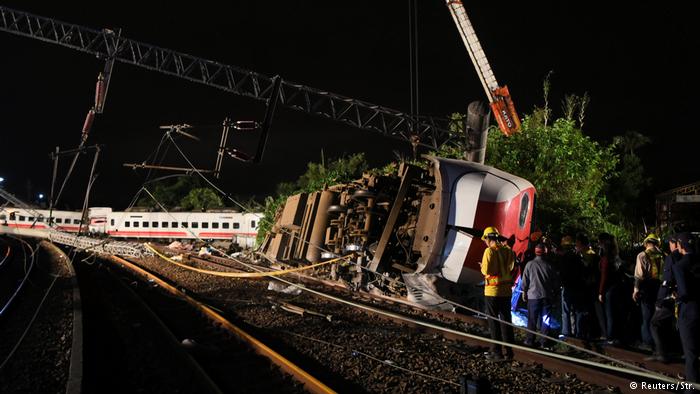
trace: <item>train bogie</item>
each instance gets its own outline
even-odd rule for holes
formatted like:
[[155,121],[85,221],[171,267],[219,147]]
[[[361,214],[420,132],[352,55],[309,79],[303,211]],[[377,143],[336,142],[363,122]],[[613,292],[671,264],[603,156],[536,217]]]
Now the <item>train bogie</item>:
[[[526,250],[532,215],[535,189],[527,180],[478,163],[427,156],[423,167],[402,164],[389,174],[368,173],[357,181],[333,186],[318,192],[291,196],[277,214],[273,227],[262,246],[262,251],[271,259],[317,262],[326,258],[351,254],[362,270],[347,270],[347,277],[354,283],[362,283],[366,272],[380,273],[384,279],[422,275],[459,285],[479,283],[483,280],[478,264],[485,247],[479,238],[483,229],[489,226],[497,227],[508,239],[517,254]],[[394,283],[389,279],[383,283]]]

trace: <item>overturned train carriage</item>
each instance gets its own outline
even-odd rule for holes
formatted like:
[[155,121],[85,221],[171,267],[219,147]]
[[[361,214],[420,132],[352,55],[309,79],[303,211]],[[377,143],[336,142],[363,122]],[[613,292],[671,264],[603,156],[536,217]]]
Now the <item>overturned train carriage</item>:
[[[485,246],[478,238],[486,226],[496,226],[519,256],[526,251],[533,209],[535,189],[528,181],[495,168],[471,162],[426,156],[427,169],[402,163],[392,175],[365,174],[361,179],[351,183],[336,185],[322,191],[291,196],[277,214],[275,224],[262,245],[262,251],[270,258],[283,261],[319,262],[329,258],[354,253],[357,263],[364,269],[335,267],[330,274],[336,279],[344,279],[359,286],[368,285],[381,290],[399,292],[419,300],[426,297],[416,293],[429,288],[446,296],[460,289],[469,288],[483,280],[478,266]],[[392,285],[400,276],[407,286],[408,292]],[[371,272],[382,273],[379,277]]]

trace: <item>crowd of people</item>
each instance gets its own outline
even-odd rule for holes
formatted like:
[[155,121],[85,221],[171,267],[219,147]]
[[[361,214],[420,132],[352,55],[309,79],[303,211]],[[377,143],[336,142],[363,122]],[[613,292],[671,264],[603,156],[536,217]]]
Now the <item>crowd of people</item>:
[[[608,345],[636,347],[653,353],[647,359],[669,363],[678,353],[682,353],[686,363],[685,373],[686,381],[698,382],[698,359],[700,349],[700,260],[696,254],[697,240],[689,233],[672,234],[664,241],[655,234],[648,234],[642,243],[644,248],[627,260],[621,258],[615,237],[606,233],[599,234],[594,244],[586,234],[564,235],[557,244],[538,234],[533,234],[531,248],[518,260],[497,229],[490,227],[484,230],[482,240],[487,244],[480,267],[484,278],[485,312],[489,317],[489,327],[492,339],[503,342],[513,342],[513,328],[511,324],[511,310],[516,306],[511,301],[515,281],[520,279],[519,294],[527,307],[528,329],[525,345],[547,349],[550,337],[557,335],[561,341],[573,337],[589,341],[605,341]],[[509,347],[493,344],[486,356],[490,360],[510,359],[513,354]],[[553,331],[550,319],[559,316],[561,330]]]

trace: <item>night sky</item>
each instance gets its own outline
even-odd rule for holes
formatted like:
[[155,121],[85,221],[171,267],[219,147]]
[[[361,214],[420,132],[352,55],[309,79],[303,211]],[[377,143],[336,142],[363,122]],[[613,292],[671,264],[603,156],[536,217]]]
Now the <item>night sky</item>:
[[[565,93],[590,93],[591,99],[584,131],[603,142],[632,129],[652,137],[653,143],[642,152],[644,163],[653,179],[653,192],[700,180],[697,162],[698,144],[686,142],[697,133],[694,82],[690,54],[699,47],[695,15],[684,4],[665,7],[632,1],[613,9],[585,2],[468,2],[464,3],[500,83],[508,85],[521,116],[542,103],[542,79],[553,69],[551,101],[557,113]],[[409,110],[408,1],[343,1],[229,2],[224,6],[214,2],[71,2],[2,1],[6,6],[94,28],[122,28],[125,37],[237,66],[396,109]],[[28,179],[32,195],[49,192],[51,169],[49,154],[56,145],[64,149],[77,147],[85,114],[93,104],[95,80],[104,63],[78,51],[0,32],[0,172],[5,187],[26,199]],[[162,134],[159,125],[189,122],[203,142],[180,141],[198,167],[213,168],[223,118],[263,120],[264,106],[259,102],[132,66],[116,63],[104,114],[96,119],[89,142],[105,144],[90,205],[124,208],[142,183],[143,173],[121,167],[124,162],[142,162],[154,150]],[[262,197],[274,191],[277,182],[293,180],[304,171],[307,162],[320,160],[322,149],[327,158],[364,151],[371,164],[382,165],[392,158],[395,150],[409,155],[410,145],[284,108],[278,108],[264,162],[256,166],[227,159],[219,185],[233,195]],[[419,93],[421,114],[442,115],[465,110],[469,102],[486,98],[449,13],[442,0],[419,1]],[[64,202],[75,208],[81,205],[91,158],[82,157]],[[252,152],[256,135],[233,134],[228,144]],[[184,167],[185,163],[172,151],[165,164]]]

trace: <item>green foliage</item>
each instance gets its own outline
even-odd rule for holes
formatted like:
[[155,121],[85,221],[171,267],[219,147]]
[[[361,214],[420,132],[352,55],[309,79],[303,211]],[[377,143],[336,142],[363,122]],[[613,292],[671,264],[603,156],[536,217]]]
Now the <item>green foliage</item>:
[[[193,189],[201,187],[201,182],[198,177],[182,176],[173,180],[172,178],[163,180],[154,184],[153,186],[147,186],[148,190],[152,193],[156,200],[168,209],[178,206],[181,200]],[[155,209],[159,209],[158,205],[151,197],[146,194],[138,200],[137,205],[141,207],[147,207]]]
[[180,201],[180,207],[186,211],[197,210],[206,211],[207,209],[218,208],[222,208],[224,205],[221,199],[213,189],[209,188],[194,188]]
[[260,244],[273,225],[275,215],[278,209],[286,200],[290,195],[301,193],[308,193],[320,190],[332,185],[351,181],[360,177],[364,171],[368,171],[368,165],[364,153],[360,153],[337,159],[326,164],[323,159],[321,163],[308,163],[306,171],[294,182],[285,182],[278,184],[276,197],[266,197],[263,212],[263,217],[260,221],[257,238],[257,243]]
[[510,137],[506,137],[496,129],[490,130],[487,153],[487,164],[529,180],[537,188],[538,219],[540,226],[544,229],[555,232],[568,231],[580,229],[595,232],[601,231],[607,224],[607,211],[608,203],[605,193],[607,184],[614,175],[618,157],[614,150],[614,145],[604,146],[585,136],[574,120],[573,112],[569,118],[558,118],[550,125],[546,124],[542,116],[526,116],[522,123],[522,131]]
[[[508,138],[494,126],[489,131],[486,159],[487,164],[529,180],[537,189],[536,222],[542,230],[559,233],[564,232],[585,231],[591,234],[606,232],[615,235],[621,245],[630,244],[635,233],[635,225],[629,219],[641,217],[634,212],[635,204],[640,194],[649,184],[640,160],[636,153],[639,148],[650,142],[648,138],[636,132],[630,132],[615,138],[611,144],[602,144],[592,140],[582,132],[587,107],[591,99],[586,93],[582,96],[568,95],[562,101],[562,118],[555,118],[550,107],[551,71],[543,82],[544,105],[536,108],[522,120],[522,131]],[[450,130],[454,133],[453,144],[441,146],[434,154],[443,157],[463,159],[467,141],[463,137],[463,114],[452,114]]]
[[610,181],[608,194],[610,201],[611,220],[629,229],[631,233],[637,233],[644,230],[637,222],[637,231],[634,230],[633,220],[639,221],[643,216],[643,206],[651,202],[640,198],[651,184],[650,178],[645,175],[641,159],[637,154],[638,149],[652,142],[649,138],[637,132],[629,131],[623,135],[615,137],[614,141],[621,158],[619,171],[614,178]]

